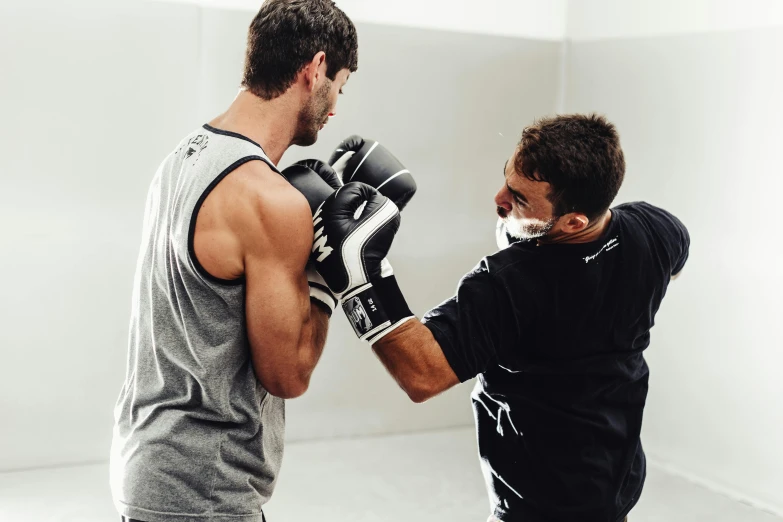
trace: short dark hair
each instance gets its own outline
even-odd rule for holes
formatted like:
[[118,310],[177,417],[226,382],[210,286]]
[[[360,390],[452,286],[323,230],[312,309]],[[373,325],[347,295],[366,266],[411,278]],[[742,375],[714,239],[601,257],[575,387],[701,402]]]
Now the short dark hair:
[[358,68],[358,41],[355,27],[347,15],[330,0],[266,0],[250,25],[242,86],[263,99],[270,100],[284,93],[294,81],[299,71],[320,51],[326,52],[327,78],[334,80],[339,71],[346,68],[353,72]]
[[548,182],[551,188],[548,198],[553,205],[555,215],[559,216],[572,212],[583,212],[592,222],[606,212],[617,194],[624,179],[625,161],[618,134],[614,125],[602,116],[594,114],[572,114],[545,118],[538,120],[523,130],[514,165],[516,172],[531,180]]

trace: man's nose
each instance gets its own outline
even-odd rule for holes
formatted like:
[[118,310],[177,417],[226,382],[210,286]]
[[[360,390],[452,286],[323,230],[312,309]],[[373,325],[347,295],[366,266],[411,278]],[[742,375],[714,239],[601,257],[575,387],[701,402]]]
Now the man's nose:
[[496,206],[502,208],[508,212],[510,212],[512,209],[510,198],[510,195],[507,190],[505,186],[499,190],[494,199]]

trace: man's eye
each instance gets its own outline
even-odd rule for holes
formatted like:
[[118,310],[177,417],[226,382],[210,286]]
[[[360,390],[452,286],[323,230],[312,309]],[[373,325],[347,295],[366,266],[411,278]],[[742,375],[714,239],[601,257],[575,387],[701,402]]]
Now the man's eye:
[[527,206],[527,205],[524,201],[519,198],[515,196],[514,199],[518,204],[523,206]]

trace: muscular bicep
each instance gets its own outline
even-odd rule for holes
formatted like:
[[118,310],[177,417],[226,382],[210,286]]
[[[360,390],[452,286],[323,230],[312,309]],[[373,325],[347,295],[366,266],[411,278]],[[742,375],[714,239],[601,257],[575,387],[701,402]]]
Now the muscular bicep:
[[253,363],[257,376],[267,389],[275,389],[277,383],[296,382],[297,373],[302,371],[300,346],[306,344],[306,328],[311,316],[309,293],[305,270],[313,235],[310,210],[304,198],[281,178],[271,178],[251,206],[240,233],[242,247],[246,290],[245,309],[247,332]]

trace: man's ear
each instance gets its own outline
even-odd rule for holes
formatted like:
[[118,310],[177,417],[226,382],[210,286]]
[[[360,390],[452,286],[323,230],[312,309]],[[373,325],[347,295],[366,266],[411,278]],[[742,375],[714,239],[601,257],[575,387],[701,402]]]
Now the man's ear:
[[324,51],[319,51],[313,58],[312,60],[305,65],[302,72],[307,89],[311,92],[315,91],[316,86],[321,80],[321,76],[325,74],[326,57]]
[[565,227],[571,232],[578,232],[585,229],[589,225],[590,221],[585,214],[577,213],[570,213],[565,216]]

